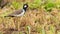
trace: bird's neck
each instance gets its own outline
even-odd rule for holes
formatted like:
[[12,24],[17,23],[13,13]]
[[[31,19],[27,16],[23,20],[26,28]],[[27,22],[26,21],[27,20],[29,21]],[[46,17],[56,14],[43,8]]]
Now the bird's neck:
[[26,8],[23,8],[24,11],[26,11]]

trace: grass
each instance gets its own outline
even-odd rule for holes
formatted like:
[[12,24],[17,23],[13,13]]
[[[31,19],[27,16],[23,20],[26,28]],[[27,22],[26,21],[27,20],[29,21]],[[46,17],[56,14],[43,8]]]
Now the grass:
[[[58,24],[60,24],[60,11],[59,13],[60,9],[59,11],[60,8],[58,7],[57,7],[60,3],[58,1],[60,0],[56,0],[56,2],[53,2],[53,0],[47,0],[46,3],[45,1],[43,5],[41,0],[37,0],[31,1],[26,0],[25,2],[19,2],[13,1],[11,5],[8,7],[4,9],[9,9],[5,11],[7,12],[3,12],[6,10],[2,9],[2,14],[1,12],[0,16],[5,16],[9,14],[9,13],[15,11],[13,10],[17,10],[21,8],[23,7],[21,6],[25,3],[28,3],[29,7],[29,8],[25,14],[21,17],[0,17],[0,30],[2,33],[2,34],[6,33],[5,34],[8,32],[8,34],[10,33],[13,34],[25,34],[23,33],[28,34],[55,34],[55,33],[59,34],[60,32],[59,31],[60,29],[58,28],[60,28]],[[51,10],[49,13],[50,8]],[[5,7],[6,7],[6,6],[5,5]],[[34,9],[34,10],[33,11],[33,9]],[[58,26],[57,27],[57,25],[58,25]]]
[[[33,31],[30,31],[30,33],[36,34],[35,33],[37,34],[38,32],[39,34],[48,34],[49,31],[49,34],[54,34],[56,29],[55,29],[55,26],[54,25],[57,25],[57,22],[60,22],[55,20],[59,20],[57,18],[56,19],[54,19],[55,17],[52,18],[52,16],[50,16],[49,14],[47,15],[47,14],[44,14],[45,12],[40,10],[40,11],[38,10],[37,13],[36,13],[34,11],[33,12],[30,9],[29,12],[26,12],[26,14],[23,17],[13,17],[12,19],[11,17],[7,17],[7,18],[1,18],[2,21],[0,21],[0,22],[5,24],[5,28],[8,28],[9,29],[10,28],[16,29],[18,30],[21,29],[23,27],[23,28],[26,27],[24,30],[22,29],[24,31],[27,33],[29,32],[29,28],[28,28],[30,26],[30,27],[32,27],[32,30],[35,29],[34,31],[35,31],[35,33]],[[35,23],[35,19],[39,20],[38,22]],[[48,29],[50,29],[48,31],[45,29],[46,26]],[[35,14],[40,13],[37,16]],[[47,20],[50,19],[50,22]],[[51,22],[53,23],[50,25]],[[46,24],[46,22],[48,23]],[[29,26],[27,26],[28,24]],[[48,28],[48,26],[50,27]],[[34,16],[36,16],[34,17]],[[51,17],[49,18],[49,17]],[[51,20],[52,19],[52,21]],[[40,26],[42,26],[40,27]],[[30,15],[30,16],[29,16]],[[34,16],[33,16],[34,15]],[[40,15],[40,16],[39,16]],[[49,15],[49,16],[48,15]],[[28,16],[28,17],[27,16]],[[47,16],[48,16],[48,17]],[[46,17],[47,17],[47,18]],[[40,19],[40,20],[39,19]],[[18,25],[19,24],[19,25]],[[44,24],[45,24],[45,25]],[[48,25],[49,24],[49,25]],[[46,25],[47,25],[47,26]],[[49,25],[50,25],[50,26]],[[18,27],[19,27],[19,28]],[[35,28],[36,28],[36,29]]]

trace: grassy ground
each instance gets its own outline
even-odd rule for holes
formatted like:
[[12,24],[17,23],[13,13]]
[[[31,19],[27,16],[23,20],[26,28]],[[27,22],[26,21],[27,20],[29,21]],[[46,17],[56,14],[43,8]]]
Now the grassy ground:
[[[29,7],[26,13],[22,17],[0,17],[0,34],[60,34],[60,8],[59,8],[59,2],[58,2],[59,0],[56,0],[56,2],[55,3],[52,3],[52,0],[51,1],[48,0],[49,2],[48,2],[46,4],[43,3],[41,6],[41,0],[36,0],[33,2],[32,0],[31,1],[30,0],[22,1],[22,0],[20,1],[20,4],[18,2],[15,2],[16,1],[12,2],[12,4],[10,5],[10,7],[8,7],[7,8],[6,7],[2,9],[0,9],[1,12],[0,12],[0,16],[5,16],[8,15],[11,12],[15,10],[18,10],[19,9],[19,7],[22,8],[22,5],[27,2],[28,3]],[[32,3],[31,2],[32,1]],[[8,6],[8,5],[7,5]],[[12,8],[12,9],[11,8]],[[10,10],[10,11],[9,11]]]

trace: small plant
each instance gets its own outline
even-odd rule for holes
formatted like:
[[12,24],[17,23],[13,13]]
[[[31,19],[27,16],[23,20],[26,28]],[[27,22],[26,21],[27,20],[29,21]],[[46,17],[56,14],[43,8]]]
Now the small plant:
[[48,11],[52,11],[50,10],[55,7],[54,3],[49,3],[45,5],[45,9]]
[[52,11],[50,10],[55,7],[55,4],[53,0],[47,0],[44,8],[48,11]]
[[55,28],[52,24],[50,27],[50,34],[55,34]]
[[26,26],[27,34],[30,34],[31,30],[30,32],[30,26]]

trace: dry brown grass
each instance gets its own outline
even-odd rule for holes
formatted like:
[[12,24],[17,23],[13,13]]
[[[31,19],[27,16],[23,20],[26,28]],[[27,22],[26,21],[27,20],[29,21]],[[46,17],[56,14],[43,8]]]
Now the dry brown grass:
[[[3,34],[19,34],[20,32],[21,34],[28,34],[29,33],[29,34],[57,34],[58,33],[60,34],[60,9],[53,8],[51,12],[46,12],[45,9],[42,8],[39,8],[39,9],[34,9],[34,10],[28,9],[27,12],[24,14],[24,16],[21,16],[21,17],[0,17],[0,34],[2,32]],[[28,2],[30,3],[33,2],[33,0],[17,0],[18,2],[22,2],[22,3]],[[6,10],[5,10],[6,8],[3,9],[0,9],[0,16],[1,16],[1,11],[2,13],[5,12]],[[16,9],[13,9],[14,7],[12,7],[12,9],[11,9],[11,7],[7,7],[8,11],[9,12],[10,9],[11,11]],[[27,26],[29,26],[30,27],[30,33]],[[8,0],[7,2],[10,2],[11,0]],[[13,1],[13,0],[12,0]]]
[[[56,29],[54,30],[53,34],[57,33],[57,31],[60,31],[60,13],[58,9],[54,9],[54,10],[52,10],[52,12],[49,13],[45,11],[44,9],[34,9],[34,10],[31,10],[29,9],[29,10],[28,9],[24,16],[21,17],[4,17],[4,18],[0,17],[0,31],[1,31],[6,34],[8,32],[8,34],[10,33],[11,34],[12,32],[17,31],[18,32],[18,31],[21,31],[21,32],[24,31],[26,33],[27,30],[26,30],[26,26],[30,26],[31,27],[31,34],[42,34],[42,32],[40,32],[41,30],[40,29],[42,29],[43,30],[44,29],[45,30],[46,34],[50,33],[51,34],[50,28],[52,26],[53,27],[53,30],[54,28]],[[43,32],[43,33],[45,33]],[[15,32],[16,33],[16,32]]]

